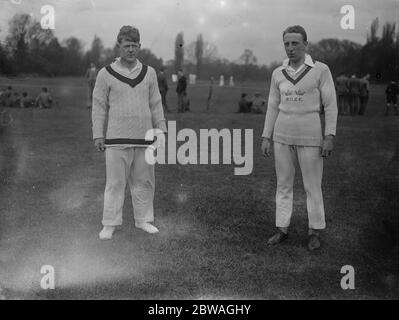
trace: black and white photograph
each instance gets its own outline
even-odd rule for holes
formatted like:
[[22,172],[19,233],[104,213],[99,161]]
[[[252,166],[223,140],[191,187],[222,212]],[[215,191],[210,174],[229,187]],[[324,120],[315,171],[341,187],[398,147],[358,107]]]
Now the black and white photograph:
[[[395,300],[399,299],[399,0],[112,0],[0,0],[0,300],[131,300],[147,301],[141,308],[142,319],[213,318],[222,315],[251,317],[260,306],[254,301],[287,300]],[[190,307],[178,306],[182,300],[190,301]]]

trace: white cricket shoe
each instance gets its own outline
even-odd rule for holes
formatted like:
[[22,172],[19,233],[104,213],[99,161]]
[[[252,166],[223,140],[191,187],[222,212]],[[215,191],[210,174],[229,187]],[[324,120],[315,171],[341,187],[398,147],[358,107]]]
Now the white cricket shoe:
[[107,240],[112,239],[113,233],[115,231],[115,227],[113,226],[104,226],[100,233],[99,234],[99,238],[102,240]]
[[147,222],[139,222],[141,223],[136,222],[135,225],[136,227],[145,231],[151,234],[158,233],[159,231],[156,227],[151,224]]

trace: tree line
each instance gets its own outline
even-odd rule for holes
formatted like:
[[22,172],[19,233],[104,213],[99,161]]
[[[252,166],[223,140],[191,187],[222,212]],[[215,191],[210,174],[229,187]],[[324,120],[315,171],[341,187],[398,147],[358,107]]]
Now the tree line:
[[[117,47],[105,48],[102,41],[98,36],[94,37],[89,50],[85,51],[82,41],[75,37],[70,37],[60,42],[51,30],[42,30],[40,23],[27,14],[18,14],[9,20],[9,32],[4,42],[0,44],[0,73],[8,75],[27,74],[34,74],[48,76],[82,76],[92,61],[99,67],[109,64],[117,57]],[[377,17],[371,24],[366,44],[362,45],[348,40],[334,39],[324,39],[316,43],[310,43],[308,49],[313,58],[328,64],[335,77],[341,72],[349,74],[363,75],[369,73],[373,81],[387,81],[393,79],[399,80],[399,30],[395,23],[388,22],[383,25],[381,35],[378,37],[379,21]],[[264,81],[269,79],[274,68],[278,66],[281,62],[274,62],[268,65],[260,65],[252,50],[246,49],[235,61],[230,61],[220,56],[215,45],[204,40],[202,34],[198,35],[196,40],[186,45],[184,41],[184,36],[182,32],[176,35],[175,46],[175,59],[165,62],[148,49],[144,48],[140,51],[139,60],[151,66],[158,70],[165,65],[168,74],[177,73],[178,69],[183,68],[186,73],[197,73],[197,78],[205,80],[211,77],[217,78],[223,74],[227,80],[232,75],[238,83],[250,80]]]

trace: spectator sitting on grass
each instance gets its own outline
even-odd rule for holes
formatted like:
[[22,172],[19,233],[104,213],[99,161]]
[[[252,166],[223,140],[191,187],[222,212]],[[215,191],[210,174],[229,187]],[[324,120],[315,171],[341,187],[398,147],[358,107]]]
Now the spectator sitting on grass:
[[33,107],[34,105],[34,99],[30,97],[27,93],[28,92],[23,92],[22,94],[22,98],[20,100],[20,107],[23,108]]
[[43,86],[42,91],[37,98],[36,101],[35,105],[41,109],[44,108],[50,108],[52,107],[52,103],[53,101],[51,96],[46,87],[44,87]]
[[18,92],[14,92],[13,96],[12,94],[10,98],[9,105],[11,107],[18,107],[20,104],[20,96]]
[[0,105],[5,106],[3,107],[8,107],[10,106],[10,102],[12,95],[12,87],[10,86],[8,86],[6,90],[0,95]]
[[259,92],[256,92],[253,98],[252,99],[252,103],[251,112],[254,113],[259,113],[257,114],[263,113],[263,109],[265,105],[265,101],[261,96]]
[[239,110],[236,112],[241,113],[247,113],[251,111],[252,102],[247,99],[247,95],[246,93],[242,93],[241,96],[241,98],[238,103],[239,105]]

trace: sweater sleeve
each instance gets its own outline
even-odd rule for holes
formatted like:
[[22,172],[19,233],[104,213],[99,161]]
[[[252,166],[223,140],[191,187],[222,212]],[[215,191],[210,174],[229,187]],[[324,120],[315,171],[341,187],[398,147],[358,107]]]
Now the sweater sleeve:
[[104,138],[104,129],[105,121],[107,117],[108,113],[108,100],[110,88],[106,81],[105,69],[102,69],[99,73],[96,80],[95,85],[93,92],[92,113],[92,123],[93,139],[100,138]]
[[276,82],[275,77],[275,72],[273,72],[271,80],[268,102],[267,110],[265,120],[264,129],[261,137],[271,138],[273,134],[275,124],[279,111],[278,107],[279,107],[281,97],[280,96],[280,91]]
[[150,69],[151,75],[150,73],[149,96],[149,104],[152,117],[152,124],[154,128],[160,129],[164,132],[167,132],[166,123],[164,116],[163,110],[162,101],[159,89],[157,77],[155,71],[152,69]]
[[325,136],[330,135],[334,135],[335,137],[336,132],[337,116],[338,112],[337,107],[336,94],[333,79],[329,69],[326,65],[321,72],[320,84],[321,100],[322,105],[324,105],[325,119]]

